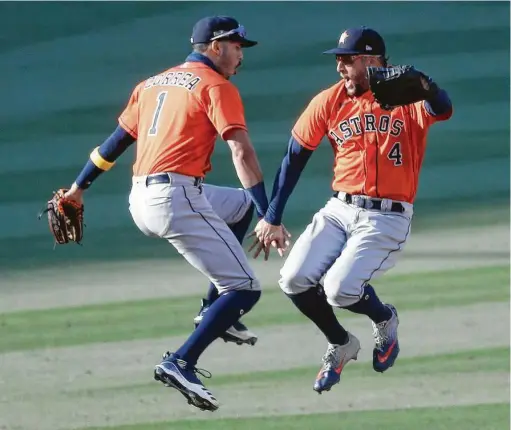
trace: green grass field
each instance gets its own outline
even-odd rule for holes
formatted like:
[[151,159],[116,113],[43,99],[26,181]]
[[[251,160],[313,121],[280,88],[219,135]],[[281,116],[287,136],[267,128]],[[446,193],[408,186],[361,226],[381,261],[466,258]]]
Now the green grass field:
[[90,430],[190,430],[200,428],[206,428],[210,430],[235,430],[239,429],[254,430],[264,429],[271,430],[287,430],[291,429],[306,430],[345,428],[359,428],[367,430],[379,430],[384,429],[407,430],[418,428],[441,430],[463,429],[468,430],[499,430],[506,429],[509,424],[509,406],[501,404],[456,407],[414,408],[390,411],[352,412],[342,413],[318,414],[250,419],[233,419],[217,420],[206,424],[202,421],[183,421],[153,424],[147,423],[140,425],[98,427]]
[[[294,308],[277,287],[268,285],[258,306],[244,320],[261,338],[255,347],[241,347],[217,341],[207,350],[198,366],[210,370],[214,377],[204,382],[221,400],[221,408],[213,414],[201,412],[187,405],[180,394],[152,380],[152,368],[164,350],[177,347],[190,331],[200,296],[186,294],[176,298],[117,301],[104,304],[6,312],[0,315],[0,379],[5,387],[0,397],[0,429],[121,429],[125,430],[194,429],[306,429],[348,427],[368,429],[394,429],[504,430],[509,425],[509,266],[491,266],[402,275],[388,275],[375,284],[383,297],[397,306],[400,313],[400,332],[401,354],[394,368],[383,375],[376,374],[371,367],[372,339],[369,321],[364,317],[339,310],[338,318],[362,340],[360,359],[346,366],[341,384],[321,397],[312,391],[312,384],[326,344],[322,336]],[[15,413],[20,407],[26,412],[22,415]]]
[[[38,310],[0,314],[0,352],[46,347],[68,346],[100,342],[107,342],[182,335],[186,334],[190,328],[188,316],[194,313],[201,296],[185,296],[179,298],[153,299],[58,309]],[[388,297],[396,306],[411,310],[421,310],[433,308],[451,303],[459,306],[479,303],[481,299],[479,286],[485,283],[484,296],[485,302],[498,302],[509,298],[508,284],[509,272],[508,267],[489,267],[467,270],[460,272],[439,272],[425,276],[409,275],[385,278],[381,283]],[[288,306],[287,300],[280,290],[268,289],[262,297],[257,312],[247,315],[246,319],[248,324],[255,327],[301,323],[305,321],[304,317],[292,307]],[[172,320],[161,318],[164,314],[172,315]]]

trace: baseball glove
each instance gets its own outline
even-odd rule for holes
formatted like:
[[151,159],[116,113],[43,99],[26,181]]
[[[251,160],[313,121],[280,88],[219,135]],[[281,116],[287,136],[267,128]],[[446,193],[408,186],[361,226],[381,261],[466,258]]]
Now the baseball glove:
[[399,66],[381,67],[367,67],[367,72],[369,81],[369,85],[375,99],[380,105],[384,109],[389,111],[397,107],[406,105],[434,97],[438,90],[437,85],[428,76],[417,70],[412,66],[407,65]]
[[39,220],[45,212],[48,214],[48,220],[50,231],[53,235],[57,244],[65,244],[71,241],[80,244],[83,236],[83,216],[84,206],[70,199],[63,197],[68,190],[62,188],[55,192],[52,197],[47,203],[47,207],[39,215]]

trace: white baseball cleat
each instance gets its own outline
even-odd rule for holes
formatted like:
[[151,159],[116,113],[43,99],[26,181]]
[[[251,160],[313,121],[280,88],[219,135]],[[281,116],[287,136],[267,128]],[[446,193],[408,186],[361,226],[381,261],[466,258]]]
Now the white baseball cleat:
[[360,349],[360,342],[355,336],[348,332],[348,342],[343,345],[329,344],[326,352],[322,359],[323,364],[316,378],[313,389],[320,394],[324,391],[329,391],[336,384],[340,382],[341,374],[346,364],[351,360],[357,360]]
[[179,358],[173,353],[167,352],[164,356],[162,362],[155,366],[154,375],[154,379],[161,382],[166,386],[174,388],[181,392],[188,401],[188,403],[202,410],[214,411],[217,410],[220,404],[210,391],[206,389],[200,380],[196,375],[196,372],[210,379],[211,374],[195,367],[189,367],[186,361]]

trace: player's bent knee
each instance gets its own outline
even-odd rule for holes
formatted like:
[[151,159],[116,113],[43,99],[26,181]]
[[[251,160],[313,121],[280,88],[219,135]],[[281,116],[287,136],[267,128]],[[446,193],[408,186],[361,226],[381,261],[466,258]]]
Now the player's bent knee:
[[246,278],[242,279],[231,280],[226,282],[222,282],[221,284],[214,283],[221,295],[230,291],[261,291],[261,286],[259,280],[255,278]]
[[260,282],[258,279],[252,279],[249,284],[250,290],[253,291],[261,291],[261,287]]
[[261,291],[261,287],[260,282],[259,280],[255,278],[250,278],[252,279],[248,279],[244,282],[237,288],[235,289],[242,290],[257,291]]
[[260,291],[261,291],[261,287],[260,282],[259,280],[254,278],[255,279],[248,279],[243,283],[236,288],[238,290]]
[[278,283],[283,292],[287,295],[291,295],[298,294],[304,292],[313,287],[315,287],[315,283],[311,282],[307,277],[299,273],[291,274],[286,274],[282,273]]
[[243,292],[249,295],[248,300],[248,302],[244,310],[246,315],[256,304],[259,300],[262,294],[261,290],[256,290],[258,291],[249,291]]
[[331,281],[330,283],[325,280],[324,287],[325,294],[328,302],[331,306],[344,308],[358,302],[360,300],[363,290],[361,286],[351,285],[347,283],[339,283],[333,284]]
[[237,303],[242,306],[243,311],[243,315],[251,311],[253,307],[257,304],[260,298],[262,293],[260,290],[256,291],[248,290],[241,291],[236,291],[236,299]]

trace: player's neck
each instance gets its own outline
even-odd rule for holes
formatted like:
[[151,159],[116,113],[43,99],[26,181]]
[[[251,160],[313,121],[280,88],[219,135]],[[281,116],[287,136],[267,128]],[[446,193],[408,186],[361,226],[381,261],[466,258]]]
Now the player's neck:
[[188,62],[199,62],[206,65],[215,71],[220,74],[222,74],[220,70],[215,62],[213,58],[212,58],[206,53],[202,53],[196,52],[194,51],[188,55],[185,61]]

